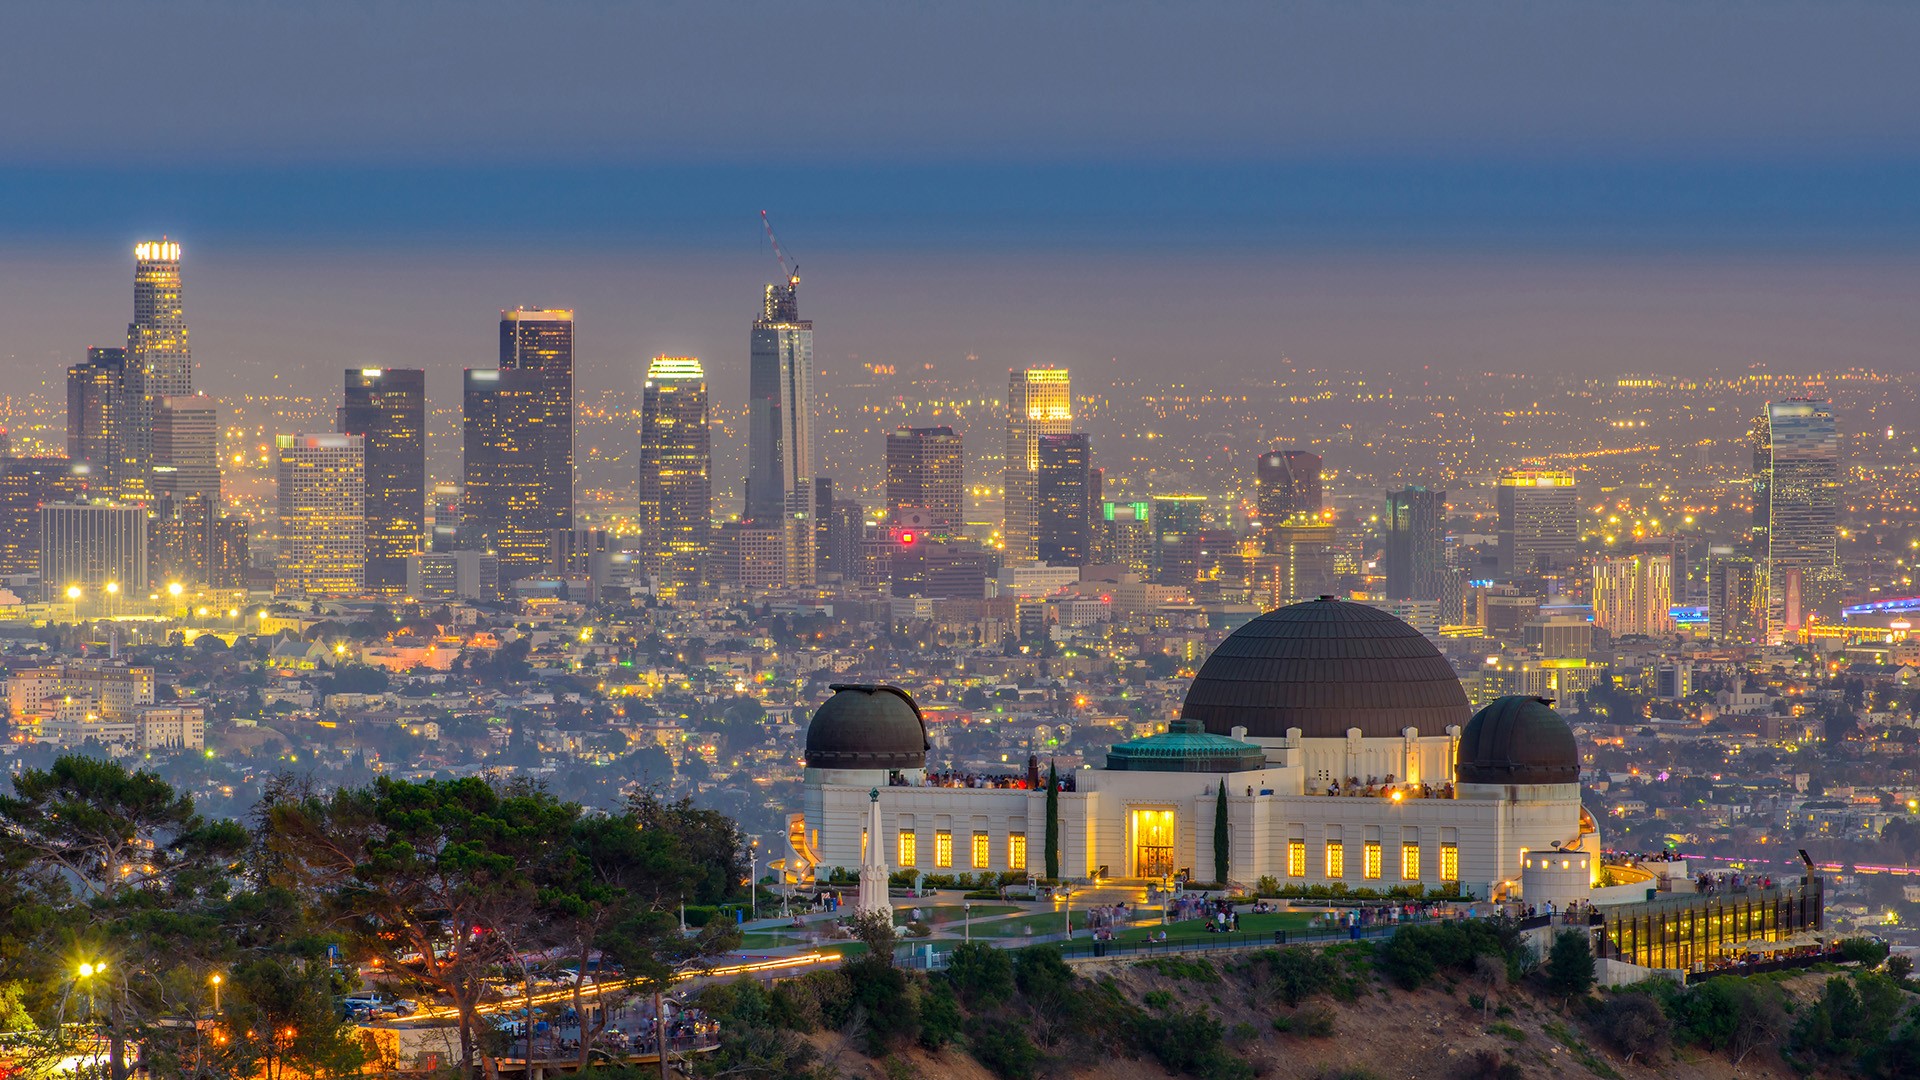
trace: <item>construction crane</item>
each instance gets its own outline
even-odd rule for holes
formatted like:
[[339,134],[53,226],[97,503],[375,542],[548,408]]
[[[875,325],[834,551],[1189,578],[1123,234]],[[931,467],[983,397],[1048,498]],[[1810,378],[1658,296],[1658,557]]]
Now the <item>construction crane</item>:
[[768,240],[785,279],[790,287],[797,286],[799,279],[797,263],[790,264],[786,254],[779,244],[771,225],[768,211],[762,210],[761,215]]

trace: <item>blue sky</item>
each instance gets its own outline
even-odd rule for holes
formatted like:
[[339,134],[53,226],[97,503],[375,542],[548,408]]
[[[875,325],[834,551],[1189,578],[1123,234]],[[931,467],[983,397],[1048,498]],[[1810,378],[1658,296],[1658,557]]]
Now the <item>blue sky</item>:
[[[1912,363],[1902,299],[1920,289],[1920,111],[1913,108],[1911,57],[1920,54],[1920,5],[1884,3],[1535,2],[1077,3],[415,3],[21,2],[0,39],[0,298],[0,363],[34,374],[125,323],[126,252],[133,239],[165,231],[187,243],[199,354],[210,378],[262,361],[330,380],[334,357],[416,352],[472,319],[474,340],[444,341],[448,363],[484,352],[487,311],[525,299],[608,298],[581,318],[622,344],[613,383],[661,342],[729,359],[770,264],[756,215],[766,208],[807,271],[826,356],[984,355],[998,369],[1065,351],[1148,368],[1199,357],[1222,366],[1280,349],[1313,358],[1396,363],[1411,340],[1463,362],[1593,363],[1592,350],[1713,361]],[[333,342],[315,305],[350,303],[391,334]],[[1275,308],[1296,312],[1286,334],[1206,313]],[[1448,330],[1474,310],[1533,334]],[[1099,301],[1123,266],[1127,291],[1154,301],[1113,309]],[[1745,314],[1743,295],[1766,296],[1764,333]],[[1675,309],[1674,288],[1727,300]],[[1563,337],[1585,342],[1577,358],[1554,350]]]

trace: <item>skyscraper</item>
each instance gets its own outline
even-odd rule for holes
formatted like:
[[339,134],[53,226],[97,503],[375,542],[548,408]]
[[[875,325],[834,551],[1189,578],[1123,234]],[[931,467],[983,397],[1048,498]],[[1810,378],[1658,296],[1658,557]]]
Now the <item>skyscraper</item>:
[[1386,598],[1390,600],[1439,600],[1446,590],[1446,492],[1412,486],[1404,490],[1388,492],[1386,511],[1385,578]]
[[679,582],[698,582],[708,545],[712,521],[711,472],[711,441],[708,386],[699,358],[658,356],[650,362],[644,386],[639,449],[639,515],[641,549],[650,569]]
[[36,572],[39,567],[42,511],[48,504],[77,502],[90,485],[90,467],[64,458],[0,456],[0,575],[22,575]]
[[75,586],[86,589],[111,587],[111,595],[128,598],[135,590],[145,590],[148,581],[147,512],[142,507],[102,502],[79,504],[47,504],[41,511],[39,568],[44,598],[50,599]]
[[120,454],[119,427],[121,399],[126,383],[126,349],[121,347],[89,347],[86,362],[69,367],[67,377],[67,444],[69,460],[90,465],[96,483],[104,490],[114,491],[114,472]]
[[279,547],[275,586],[279,594],[319,598],[354,596],[364,592],[366,535],[365,530],[365,443],[358,435],[326,433],[277,436],[277,494],[279,525]]
[[1336,528],[1331,522],[1314,520],[1303,513],[1287,523],[1270,526],[1266,531],[1265,552],[1254,559],[1256,598],[1268,610],[1335,592],[1335,558]]
[[1832,614],[1842,592],[1837,546],[1837,497],[1839,482],[1839,443],[1832,403],[1823,400],[1793,399],[1767,404],[1764,441],[1755,446],[1755,530],[1764,543],[1770,638],[1804,624],[1806,614],[1817,610]]
[[501,585],[539,572],[545,561],[551,507],[543,500],[548,472],[546,425],[551,421],[541,374],[523,370],[468,369],[463,376],[463,457],[464,479],[461,502],[461,546],[497,553]]
[[1500,572],[1511,577],[1561,571],[1571,566],[1579,550],[1578,497],[1574,476],[1569,472],[1533,469],[1506,469],[1500,475],[1496,492]]
[[1707,607],[1710,635],[1716,641],[1731,644],[1750,644],[1764,638],[1765,592],[1756,561],[1751,554],[1731,547],[1710,548],[1707,561],[1708,599]]
[[1085,566],[1091,561],[1091,529],[1095,496],[1090,437],[1084,433],[1042,435],[1039,439],[1035,480],[1035,547],[1038,560],[1056,566]]
[[426,535],[425,512],[426,501],[425,384],[423,369],[346,369],[343,402],[337,414],[338,431],[363,438],[365,461],[366,590],[377,594],[396,595],[406,591],[408,557],[423,550]]
[[754,322],[751,337],[748,413],[749,471],[746,487],[746,518],[764,525],[784,521],[787,563],[786,580],[789,585],[812,585],[815,579],[816,545],[813,480],[816,472],[813,443],[814,386],[813,328],[810,320],[800,320],[797,309],[797,274],[782,284],[766,285],[762,316]]
[[127,330],[125,391],[122,395],[118,434],[122,445],[116,478],[122,497],[146,499],[149,489],[148,473],[152,462],[152,423],[162,398],[192,394],[192,366],[187,323],[184,318],[180,244],[164,239],[156,242],[141,242],[135,246],[136,267],[134,317]]
[[1257,509],[1262,526],[1278,525],[1298,515],[1319,516],[1324,504],[1321,455],[1301,450],[1283,450],[1275,448],[1261,455],[1256,464]]
[[1671,614],[1673,599],[1673,560],[1667,555],[1632,555],[1597,559],[1592,566],[1592,600],[1595,624],[1616,636],[1661,636],[1672,632],[1674,624]]
[[1044,435],[1070,433],[1072,425],[1071,377],[1066,369],[1036,368],[1012,371],[1009,377],[1006,450],[1004,472],[1004,560],[1008,565],[1037,560],[1037,508],[1035,498],[1035,478],[1039,464],[1039,439]]
[[1158,584],[1190,586],[1194,581],[1198,565],[1199,536],[1206,528],[1206,496],[1190,494],[1159,494],[1151,497],[1150,518],[1153,535],[1153,557],[1155,580]]
[[218,402],[203,393],[163,397],[154,404],[149,492],[154,499],[180,501],[193,496],[203,496],[216,511],[221,497]]
[[[543,520],[542,530],[573,528],[574,438],[574,312],[566,309],[519,309],[501,311],[499,369],[532,373],[539,379],[541,405],[545,418],[540,431],[542,443],[536,452],[541,462],[532,494],[534,510]],[[503,576],[508,572],[503,558]]]
[[887,504],[890,515],[908,509],[926,510],[928,527],[937,532],[955,532],[964,524],[963,440],[950,426],[915,428],[902,426],[886,436],[886,464]]

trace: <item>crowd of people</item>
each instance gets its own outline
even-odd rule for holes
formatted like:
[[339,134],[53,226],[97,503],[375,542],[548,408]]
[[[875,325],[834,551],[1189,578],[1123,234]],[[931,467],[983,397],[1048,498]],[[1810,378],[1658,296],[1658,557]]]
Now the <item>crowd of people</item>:
[[1774,883],[1771,876],[1749,877],[1737,872],[1725,874],[1716,874],[1712,872],[1702,872],[1695,880],[1696,891],[1703,894],[1713,894],[1725,891],[1741,891],[1750,886],[1764,889],[1772,887]]
[[[917,786],[951,788],[1004,789],[1030,790],[1044,787],[1044,780],[1036,780],[1026,775],[1016,774],[995,774],[964,772],[927,772],[916,781],[898,770],[889,775],[889,786],[910,787]],[[1070,792],[1076,789],[1071,773],[1063,773],[1059,778],[1060,790]]]
[[1357,777],[1349,777],[1343,782],[1336,779],[1329,784],[1326,790],[1327,796],[1340,797],[1427,798],[1450,799],[1456,797],[1452,783],[1447,782],[1437,787],[1424,782],[1414,783],[1397,781],[1392,773],[1382,778],[1370,775],[1363,781]]

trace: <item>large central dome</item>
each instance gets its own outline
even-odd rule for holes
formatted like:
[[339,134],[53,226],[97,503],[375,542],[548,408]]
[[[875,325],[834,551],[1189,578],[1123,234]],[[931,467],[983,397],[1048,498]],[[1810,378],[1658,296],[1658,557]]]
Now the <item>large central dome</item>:
[[1289,728],[1300,728],[1307,738],[1342,738],[1353,727],[1366,737],[1395,738],[1410,726],[1424,736],[1443,735],[1447,726],[1467,723],[1471,709],[1458,677],[1438,650],[1412,626],[1379,608],[1327,598],[1291,605],[1254,619],[1226,638],[1201,667],[1185,698],[1181,718],[1203,721],[1207,732],[1229,736],[1235,726],[1245,727],[1250,738],[1284,738]]

